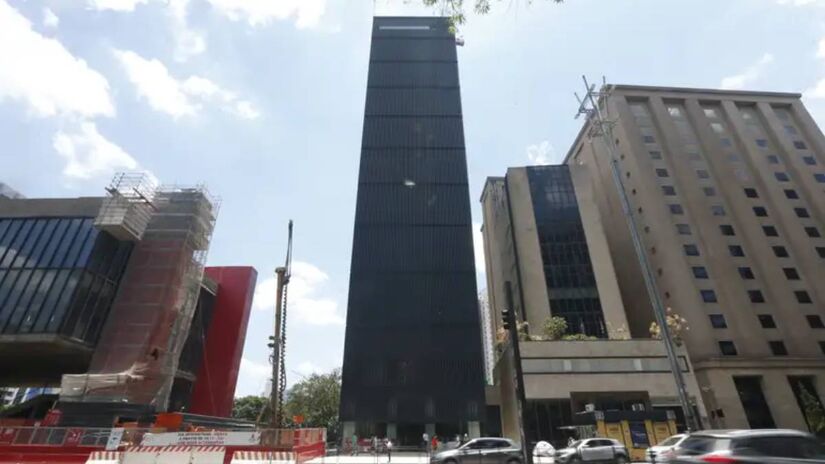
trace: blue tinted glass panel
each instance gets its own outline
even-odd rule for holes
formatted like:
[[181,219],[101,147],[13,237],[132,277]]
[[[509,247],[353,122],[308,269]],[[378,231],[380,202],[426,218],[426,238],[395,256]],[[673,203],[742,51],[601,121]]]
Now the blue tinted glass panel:
[[[14,305],[7,325],[4,332],[9,333],[16,333],[21,322],[27,315],[30,304],[35,294],[44,272],[45,271],[39,270],[30,271],[26,270],[21,275],[21,280],[23,279],[22,275],[28,272],[31,272],[30,278],[26,282],[22,292],[18,300]],[[10,301],[8,304],[11,305]]]
[[82,222],[82,219],[72,219],[66,231],[62,236],[59,244],[56,249],[53,257],[48,267],[60,267],[65,260],[68,253],[73,243]]
[[11,267],[16,268],[24,267],[25,264],[30,257],[31,253],[41,234],[45,226],[46,221],[42,219],[38,219],[34,223],[18,254],[17,255],[14,260]]
[[80,271],[80,278],[73,298],[64,318],[62,325],[61,333],[70,335],[74,332],[74,327],[88,303],[87,300],[90,294],[93,278],[92,274],[86,271]]
[[[5,235],[0,243],[0,264],[6,259],[4,258],[11,246],[11,244],[20,228],[23,223],[23,220],[13,220],[10,225]],[[0,266],[1,269],[5,266]]]
[[0,267],[5,268],[9,268],[26,238],[34,223],[34,220],[23,220],[19,230],[8,246],[8,250],[0,263]]
[[90,288],[88,295],[77,320],[77,321],[71,329],[71,336],[82,339],[92,317],[94,311],[97,306],[105,280],[101,277],[96,277]]
[[46,330],[49,333],[57,332],[60,327],[79,281],[80,273],[82,271],[72,271],[68,279],[61,295],[57,302],[48,322]]
[[42,307],[45,299],[54,282],[57,271],[53,270],[46,270],[35,292],[28,310],[21,323],[19,332],[23,333],[27,333],[31,331],[40,313],[43,309]]
[[37,261],[36,267],[48,267],[54,256],[56,250],[65,234],[67,229],[70,224],[70,220],[66,219],[57,220],[57,224],[50,239],[46,245],[42,254]]
[[81,220],[81,224],[67,253],[64,261],[62,267],[70,268],[74,267],[81,249],[85,245],[85,240],[88,236],[92,228],[91,220],[85,219],[87,220]]
[[92,227],[80,252],[76,265],[76,267],[86,267],[89,262],[92,251],[93,250],[98,238],[99,232],[96,228]]
[[41,333],[45,331],[48,322],[51,318],[55,308],[55,306],[61,294],[70,273],[70,271],[64,270],[56,271],[56,279],[51,287],[38,315],[32,332]]
[[2,313],[4,308],[3,303],[6,300],[9,293],[16,280],[19,271],[8,271],[0,283],[0,313]]
[[8,229],[12,221],[11,219],[0,219],[0,243],[2,243],[6,232]]
[[43,252],[52,239],[52,236],[59,221],[60,220],[54,219],[47,220],[44,228],[36,244],[32,250],[29,257],[29,258],[23,266],[28,268],[35,267]]
[[93,343],[97,340],[99,333],[109,309],[115,293],[114,286],[109,283],[105,283],[101,291],[100,296],[92,314],[91,320],[82,337],[82,339]]
[[20,272],[11,288],[6,299],[0,303],[0,331],[4,330],[19,299],[27,283],[31,273],[30,269]]

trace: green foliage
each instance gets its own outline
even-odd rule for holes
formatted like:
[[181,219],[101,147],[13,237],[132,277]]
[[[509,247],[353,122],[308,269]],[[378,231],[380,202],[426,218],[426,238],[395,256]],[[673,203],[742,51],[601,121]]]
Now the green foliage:
[[543,335],[549,340],[558,340],[566,333],[568,326],[566,320],[562,317],[556,316],[552,316],[545,319],[543,329]]
[[804,387],[802,387],[800,393],[800,397],[802,404],[805,417],[811,432],[818,434],[825,432],[825,411],[816,397]]
[[300,427],[322,427],[327,428],[329,440],[336,437],[339,427],[339,420],[338,416],[341,382],[341,369],[335,369],[327,374],[313,374],[304,378],[289,389],[286,393],[284,408],[284,419],[287,427],[295,426],[293,422],[293,416],[303,416],[304,420]]
[[[450,17],[451,23],[451,29],[455,32],[456,27],[466,23],[466,17],[464,5],[464,0],[421,0],[425,6],[436,8],[443,14]],[[473,0],[473,11],[479,15],[485,15],[491,12],[492,6],[492,0]],[[550,0],[556,3],[563,3],[564,0]],[[533,0],[524,0],[529,4]]]
[[579,334],[574,334],[564,335],[561,339],[565,341],[583,341],[598,340],[598,338],[594,336],[590,336],[585,334],[577,333]]
[[261,396],[246,396],[239,398],[235,398],[234,401],[232,413],[233,418],[251,421],[256,421],[261,411],[268,403],[268,399]]

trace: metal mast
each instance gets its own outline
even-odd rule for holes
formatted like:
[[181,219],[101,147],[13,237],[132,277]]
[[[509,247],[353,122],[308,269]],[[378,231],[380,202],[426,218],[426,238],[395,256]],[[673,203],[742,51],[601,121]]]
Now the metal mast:
[[575,94],[580,106],[576,118],[584,114],[591,125],[588,134],[588,139],[600,138],[606,147],[610,162],[611,172],[628,226],[634,247],[642,272],[647,291],[666,351],[672,373],[676,384],[678,396],[685,417],[687,428],[691,430],[697,430],[701,428],[690,402],[685,382],[670,329],[667,324],[666,310],[660,296],[659,290],[654,277],[646,251],[643,245],[626,190],[622,181],[613,129],[616,123],[607,117],[610,92],[611,88],[603,81],[601,89],[596,90],[596,84],[589,84],[585,76],[582,76],[586,92],[584,99]]
[[283,423],[282,411],[283,399],[286,383],[285,356],[287,307],[287,293],[288,285],[291,275],[292,249],[293,223],[291,219],[288,224],[288,239],[287,252],[284,266],[275,269],[276,279],[276,292],[275,315],[274,335],[269,337],[270,341],[268,347],[272,349],[270,360],[272,368],[271,387],[269,403],[262,409],[257,422],[261,423],[264,410],[270,409],[269,422],[271,428],[279,428]]

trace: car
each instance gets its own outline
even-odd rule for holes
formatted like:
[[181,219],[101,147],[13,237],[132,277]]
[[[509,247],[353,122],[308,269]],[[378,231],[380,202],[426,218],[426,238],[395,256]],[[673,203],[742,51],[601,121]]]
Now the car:
[[440,452],[435,454],[431,458],[431,464],[521,464],[523,457],[521,447],[511,440],[504,438],[476,438],[457,448]]
[[649,448],[646,453],[646,462],[663,463],[667,463],[673,455],[673,450],[689,435],[685,434],[677,434],[667,438],[658,444]]
[[533,455],[539,457],[554,457],[555,453],[555,448],[549,442],[545,441],[539,441],[535,446],[533,451]]
[[723,464],[730,463],[798,464],[825,463],[825,446],[813,435],[795,430],[773,429],[762,429],[758,430],[710,430],[691,433],[674,450],[674,455],[668,462],[672,464],[717,463]]
[[555,463],[560,464],[564,464],[571,463],[575,464],[582,463],[604,463],[623,464],[630,461],[627,448],[618,440],[605,438],[590,438],[572,442],[568,447],[556,450],[555,459]]

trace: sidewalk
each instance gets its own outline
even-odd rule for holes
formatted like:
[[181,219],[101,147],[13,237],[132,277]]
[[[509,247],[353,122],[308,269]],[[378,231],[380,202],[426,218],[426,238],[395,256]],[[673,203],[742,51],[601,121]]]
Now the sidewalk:
[[[426,454],[422,453],[416,453],[403,452],[399,453],[393,453],[391,463],[386,454],[375,455],[373,454],[361,454],[357,456],[347,455],[318,457],[307,462],[310,464],[428,464],[428,458]],[[538,457],[534,457],[534,464],[551,464],[554,462],[553,458]]]

